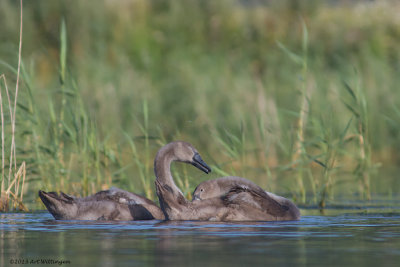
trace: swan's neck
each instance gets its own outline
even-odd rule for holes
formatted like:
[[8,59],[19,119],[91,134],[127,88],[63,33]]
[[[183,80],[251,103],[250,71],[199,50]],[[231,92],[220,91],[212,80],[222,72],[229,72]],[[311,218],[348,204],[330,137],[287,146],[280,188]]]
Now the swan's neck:
[[172,162],[177,160],[173,150],[172,149],[168,149],[168,147],[164,147],[157,153],[154,164],[154,170],[156,177],[158,181],[162,182],[162,184],[167,185],[172,188],[174,192],[179,193],[183,195],[179,188],[178,188],[174,182],[174,180],[171,173],[170,168]]

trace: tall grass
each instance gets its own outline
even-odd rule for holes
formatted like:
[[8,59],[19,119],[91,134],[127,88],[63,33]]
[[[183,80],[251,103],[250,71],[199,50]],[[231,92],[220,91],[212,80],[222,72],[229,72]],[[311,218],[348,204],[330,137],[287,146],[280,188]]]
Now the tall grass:
[[[398,90],[400,53],[398,45],[400,38],[397,16],[400,6],[395,2],[376,2],[369,4],[346,5],[302,4],[294,7],[291,1],[270,2],[266,5],[247,6],[233,1],[138,1],[77,2],[73,5],[60,1],[41,1],[34,4],[27,2],[24,13],[25,29],[23,59],[21,63],[21,88],[17,104],[15,141],[19,144],[13,157],[26,162],[25,198],[31,203],[35,202],[37,189],[63,190],[76,195],[86,195],[111,186],[117,186],[154,198],[153,159],[158,148],[169,141],[180,139],[192,142],[215,171],[206,177],[188,167],[173,167],[174,175],[183,192],[189,194],[201,180],[227,175],[239,175],[253,180],[267,189],[294,198],[296,202],[323,206],[341,196],[374,199],[374,194],[392,192],[392,181],[379,190],[373,186],[379,183],[374,171],[381,161],[384,170],[397,164],[399,157],[394,148],[400,147],[397,124],[400,95]],[[9,51],[14,51],[11,40],[16,30],[11,22],[18,10],[9,0],[0,3],[0,18],[4,20],[4,35],[0,36],[1,73],[16,75],[18,70],[8,67],[15,59]]]
[[[300,85],[300,99],[301,103],[296,127],[296,138],[294,146],[294,150],[292,154],[292,161],[295,167],[301,162],[307,160],[306,153],[304,145],[305,141],[305,127],[307,123],[308,109],[310,99],[310,95],[308,93],[308,37],[308,31],[306,26],[304,20],[302,20],[302,54],[298,55],[286,48],[282,43],[278,42],[279,47],[296,63],[300,65],[301,69]],[[304,173],[303,168],[301,165],[298,171],[297,178],[297,182],[300,198],[302,202],[306,202],[306,194],[304,184],[303,182],[304,178]]]
[[344,102],[346,106],[353,114],[355,118],[356,130],[354,137],[357,141],[358,145],[359,154],[357,158],[357,165],[354,171],[354,175],[358,178],[360,185],[360,190],[365,198],[369,200],[371,199],[370,179],[370,174],[372,167],[371,150],[369,138],[369,125],[367,105],[366,99],[364,93],[362,89],[359,81],[357,81],[356,88],[355,92],[349,84],[345,83],[345,87],[347,91],[350,95],[351,99],[350,103]]
[[5,89],[9,111],[11,130],[11,147],[10,149],[8,178],[6,180],[5,171],[5,163],[6,159],[5,154],[5,119],[4,117],[5,111],[3,107],[2,87],[0,87],[0,92],[1,138],[2,164],[0,207],[0,211],[8,211],[11,202],[14,210],[17,209],[27,211],[27,209],[23,203],[24,187],[25,184],[26,170],[25,162],[22,163],[17,171],[16,144],[15,138],[16,120],[16,112],[19,86],[21,63],[22,37],[23,9],[22,0],[20,2],[20,20],[19,39],[18,60],[18,64],[16,74],[16,82],[14,98],[14,104],[12,103],[5,75],[1,73],[0,79],[3,83]]

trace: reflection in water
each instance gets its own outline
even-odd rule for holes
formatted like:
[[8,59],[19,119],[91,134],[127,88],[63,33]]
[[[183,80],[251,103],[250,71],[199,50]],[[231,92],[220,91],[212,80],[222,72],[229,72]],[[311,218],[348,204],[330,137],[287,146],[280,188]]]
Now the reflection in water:
[[366,213],[351,213],[332,216],[304,216],[300,222],[254,222],[238,223],[178,222],[145,221],[141,222],[114,222],[56,221],[47,213],[13,214],[0,214],[0,266],[9,266],[11,260],[47,260],[70,261],[70,266],[80,265],[113,266],[140,266],[147,265],[154,266],[175,265],[222,266],[227,265],[231,266],[270,265],[320,265],[331,265],[396,266],[400,260],[400,212],[370,214]]

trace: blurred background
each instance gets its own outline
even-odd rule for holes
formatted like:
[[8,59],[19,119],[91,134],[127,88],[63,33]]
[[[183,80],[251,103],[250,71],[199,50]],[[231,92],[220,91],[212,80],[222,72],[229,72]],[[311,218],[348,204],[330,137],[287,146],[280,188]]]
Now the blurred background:
[[[23,188],[23,202],[32,208],[42,208],[36,190],[62,191],[83,197],[114,185],[155,199],[153,161],[156,152],[162,145],[174,140],[184,140],[193,144],[214,171],[208,176],[185,164],[174,164],[173,172],[178,185],[188,197],[198,183],[204,180],[226,175],[236,175],[250,179],[268,190],[290,198],[299,204],[323,206],[343,200],[379,201],[399,199],[400,183],[397,177],[400,154],[400,1],[236,0],[211,1],[179,0],[173,1],[151,0],[23,1],[23,25],[22,60],[15,135],[17,164],[26,163],[26,179]],[[0,74],[4,74],[13,101],[17,74],[20,9],[19,1],[3,0],[0,4]],[[4,79],[0,81],[2,97],[5,134],[3,180],[7,185],[12,130]]]

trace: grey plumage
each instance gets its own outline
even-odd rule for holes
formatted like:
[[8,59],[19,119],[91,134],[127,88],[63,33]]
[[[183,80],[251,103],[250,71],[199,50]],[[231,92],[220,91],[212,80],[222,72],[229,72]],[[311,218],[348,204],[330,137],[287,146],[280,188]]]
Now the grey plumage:
[[164,216],[160,208],[152,201],[141,196],[118,188],[113,187],[108,190],[105,190],[84,198],[75,197],[61,192],[60,193],[39,191],[39,195],[49,212],[52,214],[55,219],[66,220],[106,220],[110,221],[115,220],[139,220],[164,219]]
[[170,164],[174,161],[179,161],[192,164],[207,173],[211,170],[204,162],[195,148],[188,143],[179,141],[168,144],[161,148],[157,154],[155,161],[156,187],[156,191],[159,198],[160,204],[166,218],[170,220],[197,220],[220,221],[266,221],[289,220],[297,220],[301,217],[298,208],[292,203],[285,199],[266,192],[257,185],[246,179],[238,177],[221,178],[212,185],[219,185],[222,181],[222,186],[217,186],[217,190],[211,194],[210,198],[202,199],[198,199],[191,202],[184,198],[183,194],[175,184],[170,172]]
[[[271,215],[274,211],[278,212],[276,216],[296,220],[300,219],[300,212],[296,205],[290,200],[266,191],[261,188],[250,180],[244,178],[232,176],[229,176],[205,181],[199,184],[193,192],[193,197],[194,201],[218,197],[223,198],[231,198],[234,196],[231,191],[252,192],[251,194],[247,194],[245,198],[243,196],[241,201],[246,202],[257,208],[261,207],[262,204],[269,203],[271,206],[276,208],[269,208]],[[258,201],[254,201],[256,194],[260,197]],[[272,203],[276,202],[276,204]]]

